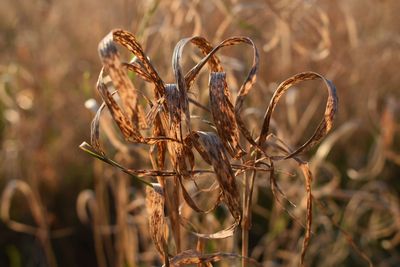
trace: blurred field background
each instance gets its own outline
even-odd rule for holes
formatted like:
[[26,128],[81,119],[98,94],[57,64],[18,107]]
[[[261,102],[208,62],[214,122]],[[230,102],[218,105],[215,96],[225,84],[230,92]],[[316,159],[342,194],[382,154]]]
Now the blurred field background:
[[[13,230],[5,222],[0,222],[0,266],[55,266],[48,258],[54,258],[58,266],[128,266],[150,266],[157,257],[146,233],[146,225],[140,207],[140,192],[132,191],[132,206],[134,223],[126,229],[134,238],[119,242],[116,228],[99,242],[89,223],[78,217],[76,208],[78,195],[84,190],[102,186],[109,206],[108,223],[119,219],[113,208],[121,199],[113,195],[113,180],[118,173],[91,158],[78,149],[78,145],[89,138],[92,113],[83,103],[90,98],[100,99],[94,87],[101,65],[97,50],[98,42],[113,28],[123,28],[135,34],[165,81],[172,81],[171,60],[174,45],[182,38],[197,35],[204,36],[214,44],[234,35],[250,36],[260,51],[260,67],[256,85],[246,102],[249,121],[261,121],[267,105],[277,84],[296,73],[308,70],[319,72],[336,84],[339,97],[339,109],[333,130],[319,147],[303,156],[315,164],[314,195],[325,203],[334,221],[350,234],[360,250],[370,257],[376,266],[389,267],[400,266],[400,74],[400,20],[398,14],[399,0],[293,0],[241,1],[237,0],[195,1],[171,0],[62,1],[41,1],[1,0],[0,7],[0,191],[4,191],[9,182],[18,179],[29,185],[33,198],[26,200],[21,192],[14,195],[9,214],[2,214],[2,218],[9,216],[18,222],[48,230],[50,237],[29,234],[33,229],[16,225]],[[267,266],[298,266],[293,260],[299,254],[298,241],[302,236],[302,228],[275,204],[267,185],[257,196],[259,204],[254,207],[253,229],[250,238],[250,254]],[[291,90],[274,116],[277,124],[293,146],[303,143],[312,133],[322,115],[326,94],[325,90],[317,90],[305,83],[302,90]],[[315,208],[313,234],[306,262],[311,266],[368,266],[367,262],[358,255],[343,235],[321,211]],[[223,64],[233,75],[231,81],[235,89],[251,64],[248,50],[233,48],[221,57]],[[290,198],[300,201],[304,186],[301,179],[282,178],[282,187]],[[254,132],[262,126],[252,122]],[[108,251],[103,258],[95,251]],[[236,250],[223,243],[222,248]],[[36,203],[33,215],[30,205]],[[142,160],[135,158],[133,163],[138,164]],[[104,248],[95,247],[100,242]]]

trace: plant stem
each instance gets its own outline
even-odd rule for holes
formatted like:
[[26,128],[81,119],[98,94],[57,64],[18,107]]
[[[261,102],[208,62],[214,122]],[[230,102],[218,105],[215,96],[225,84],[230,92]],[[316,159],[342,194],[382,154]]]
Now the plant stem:
[[[250,178],[245,171],[244,176],[244,184],[243,209],[242,234],[242,255],[244,258],[242,258],[242,267],[247,267],[247,263],[246,259],[244,259],[249,257],[248,253],[249,241],[249,232],[251,228],[251,208],[252,196],[254,187],[254,183],[256,175],[256,170],[253,170]],[[254,161],[254,165],[259,156],[261,156],[257,152]]]
[[[244,172],[244,178],[243,176],[244,181],[243,202],[243,218],[241,228],[242,226],[242,256],[244,257],[248,257],[248,253],[249,233],[249,210],[248,212],[249,206],[248,200],[249,192],[249,182],[248,177],[246,172]],[[246,267],[248,265],[243,257],[242,262],[242,267]]]

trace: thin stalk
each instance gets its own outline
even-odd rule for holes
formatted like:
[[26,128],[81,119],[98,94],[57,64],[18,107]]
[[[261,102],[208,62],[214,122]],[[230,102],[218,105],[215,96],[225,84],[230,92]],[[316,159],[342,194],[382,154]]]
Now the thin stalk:
[[93,147],[89,144],[85,142],[84,142],[78,147],[81,149],[85,152],[98,159],[110,165],[118,168],[124,172],[125,173],[129,175],[139,182],[147,186],[153,187],[153,185],[149,182],[134,175],[127,169],[118,163],[102,155],[95,151]]
[[38,234],[39,239],[42,244],[46,257],[47,260],[50,267],[56,267],[58,266],[57,263],[50,241],[48,228],[47,225],[45,229],[41,227],[39,231],[42,233]]
[[48,216],[45,208],[41,200],[37,184],[37,180],[35,176],[31,181],[31,187],[32,197],[34,197],[30,200],[36,203],[31,211],[34,218],[38,226],[38,232],[35,234],[41,243],[46,256],[47,262],[50,267],[58,267],[57,261],[51,244],[50,236],[50,232],[49,225],[47,221]]
[[[200,254],[204,254],[205,242],[207,240],[200,238],[198,238],[196,249]],[[203,263],[199,263],[198,262],[197,267],[204,267],[207,266]]]
[[105,209],[102,202],[103,196],[104,184],[104,180],[98,178],[98,169],[100,167],[99,164],[97,169],[95,166],[95,191],[96,203],[95,208],[93,214],[94,221],[93,225],[94,239],[94,243],[97,260],[98,267],[107,267],[107,263],[105,250],[103,240],[101,233],[101,228],[102,222],[106,217],[103,213]]
[[[254,187],[254,183],[257,171],[256,169],[253,169],[252,173],[250,178],[244,171],[244,187],[245,187],[243,199],[243,210],[242,233],[242,266],[247,267],[247,263],[246,258],[248,258],[249,236],[249,232],[251,228],[252,221],[251,214],[251,208],[252,196]],[[259,151],[254,158],[254,165],[255,165],[260,155]]]
[[[249,228],[250,230],[249,223],[249,212],[248,207],[249,205],[247,199],[248,201],[249,191],[249,182],[248,177],[246,172],[244,172],[243,177],[244,181],[243,202],[243,220],[241,225],[242,229],[242,256],[247,258],[248,254],[249,234]],[[243,257],[242,260],[242,267],[246,267],[247,263]]]
[[120,174],[117,180],[117,187],[115,192],[116,198],[117,220],[117,229],[115,249],[116,254],[117,254],[115,266],[119,266],[121,267],[125,265],[126,259],[124,254],[126,243],[127,226],[126,221],[127,221],[126,216],[126,209],[128,198],[128,194],[127,189],[128,185],[126,177]]
[[[174,177],[173,200],[174,211],[173,211],[176,217],[175,219],[179,221],[179,216],[180,196],[180,189],[179,185],[180,185],[177,177]],[[175,228],[175,234],[174,232],[175,237],[176,247],[177,253],[180,253],[182,249],[181,246],[181,237],[180,224],[177,224]]]

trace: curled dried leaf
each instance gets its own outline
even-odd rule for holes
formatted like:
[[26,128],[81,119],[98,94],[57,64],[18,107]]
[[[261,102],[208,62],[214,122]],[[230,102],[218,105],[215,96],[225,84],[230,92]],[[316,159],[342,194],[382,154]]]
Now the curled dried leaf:
[[[175,79],[180,97],[181,107],[186,119],[187,126],[190,130],[190,116],[188,107],[189,99],[187,93],[191,85],[194,80],[194,77],[190,77],[188,78],[184,76],[183,71],[181,65],[181,60],[184,46],[190,42],[196,45],[205,55],[211,51],[212,47],[206,39],[201,37],[193,37],[180,40],[175,47],[173,55],[172,64],[173,70],[175,75]],[[216,71],[222,71],[218,58],[212,56],[209,61],[210,69]]]
[[333,121],[338,107],[338,98],[336,93],[336,89],[333,83],[317,73],[313,72],[304,72],[295,75],[281,83],[278,87],[273,96],[267,109],[264,120],[258,143],[261,147],[265,142],[269,132],[269,126],[272,114],[281,96],[292,86],[297,84],[302,81],[321,79],[324,83],[328,91],[328,96],[323,119],[322,120],[313,134],[305,143],[295,150],[284,157],[285,158],[292,158],[301,153],[310,149],[320,142],[326,135],[329,132],[333,125]]
[[[258,70],[259,62],[259,54],[257,49],[254,43],[250,38],[246,37],[232,37],[223,41],[211,51],[195,66],[185,75],[185,80],[192,81],[196,78],[200,71],[209,60],[214,57],[216,52],[220,50],[221,48],[235,45],[243,43],[252,46],[253,50],[253,61],[252,66],[244,82],[240,87],[238,96],[235,102],[235,114],[236,122],[240,130],[251,145],[257,146],[246,126],[241,118],[240,113],[245,97],[247,96],[256,80],[256,74]],[[190,89],[190,82],[188,86]]]
[[[173,66],[176,77],[180,79],[181,85],[183,82],[183,78],[187,88],[189,90],[197,75],[193,73],[193,75],[188,75],[189,73],[183,77],[183,72],[181,66],[181,60],[184,47],[189,43],[196,45],[200,49],[204,56],[206,56],[214,49],[211,45],[204,37],[197,37],[186,38],[179,41],[175,47],[174,52],[173,62]],[[222,72],[223,69],[218,58],[214,54],[212,54],[207,62],[212,72]]]

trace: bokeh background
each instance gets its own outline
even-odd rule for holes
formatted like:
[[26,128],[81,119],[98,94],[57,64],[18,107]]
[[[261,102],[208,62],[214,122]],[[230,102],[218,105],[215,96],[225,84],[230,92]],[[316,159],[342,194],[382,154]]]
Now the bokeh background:
[[[400,126],[400,20],[398,14],[399,0],[293,0],[242,1],[238,0],[194,1],[174,0],[59,1],[45,0],[30,1],[18,0],[1,0],[0,7],[0,191],[4,192],[1,205],[8,201],[5,188],[11,188],[16,179],[22,181],[26,192],[32,192],[33,200],[18,192],[13,195],[8,214],[2,210],[2,219],[10,216],[16,221],[36,227],[40,224],[50,232],[50,237],[40,237],[30,228],[16,226],[13,231],[8,223],[0,222],[0,266],[62,266],[101,266],[92,225],[77,215],[77,197],[83,190],[94,189],[99,179],[111,179],[115,173],[79,150],[78,145],[89,138],[92,113],[83,103],[90,98],[100,100],[94,87],[101,65],[97,50],[98,43],[111,29],[122,28],[134,33],[164,80],[172,83],[171,59],[174,46],[182,38],[200,34],[215,44],[230,36],[242,35],[251,37],[259,48],[261,61],[257,83],[246,103],[249,114],[261,123],[263,114],[277,84],[296,73],[308,70],[319,72],[336,84],[340,101],[335,126],[323,150],[312,150],[304,158],[324,161],[314,180],[315,197],[326,202],[332,219],[352,236],[353,241],[362,252],[369,256],[376,266],[400,266]],[[297,244],[303,230],[284,212],[275,205],[269,189],[264,188],[254,209],[255,217],[250,252],[266,266],[297,266],[291,259],[300,253]],[[326,92],[306,85],[304,89],[293,89],[280,106],[275,119],[290,144],[296,146],[312,133],[322,115]],[[361,257],[323,212],[315,209],[314,232],[307,261],[312,266],[368,266],[367,262]],[[141,237],[131,244],[136,259],[125,259],[119,254],[124,248],[113,247],[118,242],[111,232],[104,266],[129,266],[127,262],[138,262],[140,266],[150,266],[154,252],[148,239]],[[228,50],[222,57],[223,64],[232,74],[232,88],[236,88],[251,63],[251,51],[241,47]],[[304,191],[302,181],[282,180],[282,187],[296,200],[296,191]],[[109,193],[110,213],[109,222],[113,222],[113,206],[118,198]],[[259,131],[260,124],[253,123],[254,131]],[[134,231],[146,233],[146,226]],[[188,47],[188,54],[199,55]],[[53,255],[55,262],[48,261],[49,255]],[[32,216],[32,202],[37,214]]]

